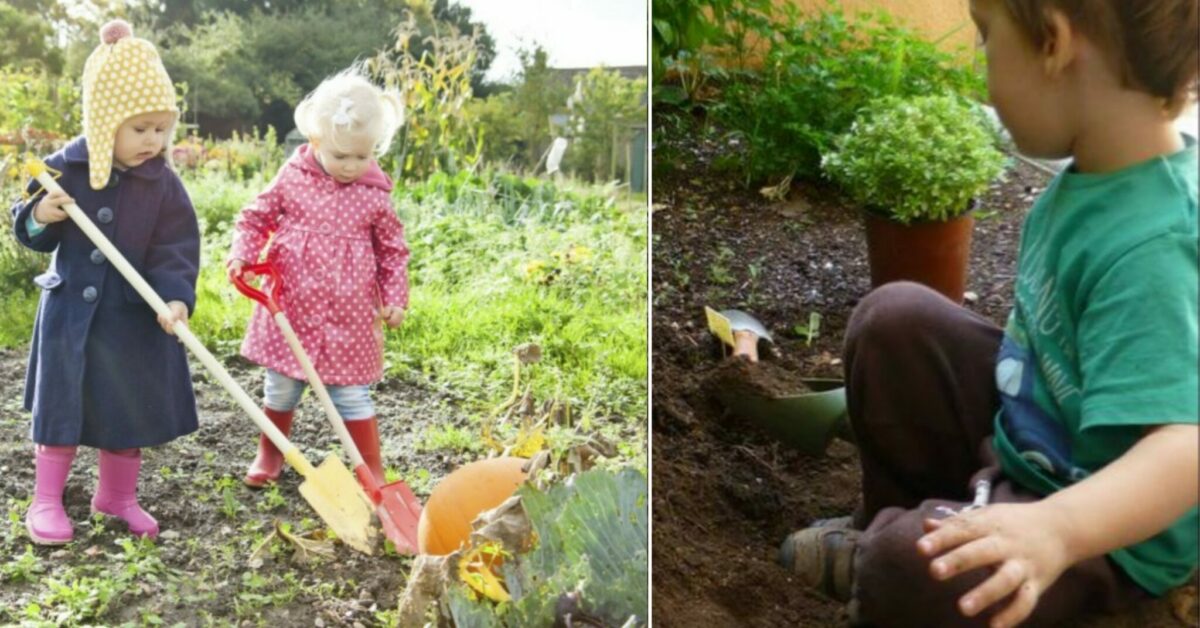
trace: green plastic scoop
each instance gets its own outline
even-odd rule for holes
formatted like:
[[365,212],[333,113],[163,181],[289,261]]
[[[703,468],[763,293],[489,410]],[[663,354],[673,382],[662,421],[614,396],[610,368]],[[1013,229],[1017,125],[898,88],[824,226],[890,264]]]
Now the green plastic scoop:
[[774,396],[743,390],[722,389],[716,395],[731,413],[754,424],[779,441],[808,455],[821,455],[835,436],[853,443],[853,437],[847,419],[845,389],[842,381],[834,379],[805,379],[801,382],[814,392]]

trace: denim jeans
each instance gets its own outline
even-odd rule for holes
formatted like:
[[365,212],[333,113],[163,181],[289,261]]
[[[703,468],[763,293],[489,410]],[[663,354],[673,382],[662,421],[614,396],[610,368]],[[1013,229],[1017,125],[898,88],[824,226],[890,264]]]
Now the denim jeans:
[[[370,397],[369,385],[357,385],[337,386],[327,385],[326,387],[337,411],[345,421],[368,419],[375,416],[374,406]],[[270,409],[283,412],[295,410],[308,383],[290,378],[271,369],[267,369],[265,380],[265,405]]]

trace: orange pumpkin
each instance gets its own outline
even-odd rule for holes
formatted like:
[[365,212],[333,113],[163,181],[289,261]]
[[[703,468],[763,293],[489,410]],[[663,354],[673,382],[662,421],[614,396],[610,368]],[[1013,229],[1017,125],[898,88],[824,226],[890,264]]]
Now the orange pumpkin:
[[460,467],[445,478],[434,488],[421,514],[418,530],[418,548],[421,554],[446,555],[456,550],[469,539],[472,521],[482,512],[494,508],[510,497],[527,476],[522,468],[529,460],[516,457],[501,457],[476,461]]

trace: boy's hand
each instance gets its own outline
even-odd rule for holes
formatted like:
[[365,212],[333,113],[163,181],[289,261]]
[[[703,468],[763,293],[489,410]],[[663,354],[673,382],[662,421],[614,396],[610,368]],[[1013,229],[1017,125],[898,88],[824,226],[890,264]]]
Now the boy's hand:
[[253,283],[258,276],[252,272],[247,272],[243,273],[243,269],[246,263],[240,260],[234,260],[229,263],[227,269],[227,277],[231,283],[236,277],[241,277],[243,281],[249,284]]
[[930,565],[931,575],[939,581],[979,568],[993,566],[994,571],[989,578],[959,599],[959,608],[965,616],[972,617],[1015,592],[1014,600],[991,619],[990,626],[997,628],[1017,625],[1031,614],[1039,598],[1074,561],[1069,555],[1064,536],[1069,528],[1060,514],[1042,501],[1023,504],[996,504],[941,520],[925,519],[926,534],[916,541],[920,555],[934,558]]
[[186,326],[188,319],[188,311],[186,305],[180,301],[171,301],[166,304],[171,311],[170,316],[158,315],[158,322],[165,332],[171,335],[175,334],[173,327],[175,321],[183,322]]
[[74,199],[61,190],[55,190],[47,193],[35,207],[32,213],[34,220],[42,224],[48,224],[62,221],[67,219],[68,215],[62,206],[68,204],[74,204]]
[[395,328],[402,324],[405,314],[404,308],[389,306],[384,306],[380,311],[380,316],[389,327]]

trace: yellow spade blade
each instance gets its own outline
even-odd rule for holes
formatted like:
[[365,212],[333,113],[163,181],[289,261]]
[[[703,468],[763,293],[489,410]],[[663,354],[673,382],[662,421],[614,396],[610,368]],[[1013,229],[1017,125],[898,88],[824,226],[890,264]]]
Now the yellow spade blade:
[[304,481],[299,488],[301,494],[335,534],[349,546],[371,556],[376,545],[378,531],[372,524],[373,508],[353,475],[338,457],[330,455],[316,468],[311,467],[297,450],[292,450],[289,454],[295,453],[295,461],[289,456],[289,464],[303,475]]
[[735,344],[730,320],[715,310],[706,306],[705,312],[709,329],[715,336],[723,342],[732,348]]

